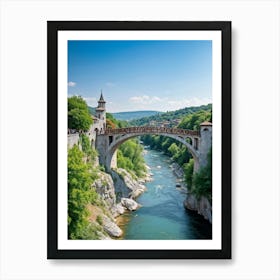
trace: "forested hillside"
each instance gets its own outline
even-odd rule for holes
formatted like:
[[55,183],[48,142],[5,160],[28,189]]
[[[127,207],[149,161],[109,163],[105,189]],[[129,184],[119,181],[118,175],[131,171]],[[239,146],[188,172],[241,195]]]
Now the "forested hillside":
[[205,105],[193,107],[187,107],[179,110],[171,111],[155,115],[134,120],[130,122],[131,126],[139,126],[148,125],[152,124],[157,125],[157,123],[161,123],[165,121],[170,122],[171,126],[173,122],[176,126],[180,120],[190,114],[201,111],[211,111],[212,109],[212,104],[207,104],[209,105]]

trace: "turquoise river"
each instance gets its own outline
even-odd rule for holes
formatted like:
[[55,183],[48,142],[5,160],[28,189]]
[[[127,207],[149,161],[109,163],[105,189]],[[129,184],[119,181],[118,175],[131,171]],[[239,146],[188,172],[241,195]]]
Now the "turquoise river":
[[120,225],[124,232],[122,239],[131,240],[169,240],[198,239],[211,239],[212,231],[211,224],[199,215],[184,208],[183,203],[186,197],[186,191],[176,187],[178,180],[171,167],[171,163],[170,158],[155,150],[147,149],[144,156],[146,163],[150,168],[153,180],[146,183],[147,191],[137,198],[137,202],[143,206],[134,212],[123,215]]

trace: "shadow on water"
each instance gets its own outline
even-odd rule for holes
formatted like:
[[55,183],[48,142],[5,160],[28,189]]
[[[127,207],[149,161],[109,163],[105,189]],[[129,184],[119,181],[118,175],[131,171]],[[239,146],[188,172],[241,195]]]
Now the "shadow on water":
[[[153,206],[147,207],[143,207],[138,210],[143,216],[148,215],[146,216],[151,216],[164,218],[177,223],[187,223],[188,228],[191,229],[192,235],[197,236],[192,239],[212,239],[212,224],[206,220],[200,215],[193,211],[187,209],[181,204],[182,211],[179,215],[177,210],[173,212],[174,206],[174,201],[170,200]],[[162,211],[163,208],[170,209],[170,211],[166,210]],[[193,238],[188,238],[191,239]]]
[[196,232],[197,236],[196,240],[197,239],[212,239],[212,225],[209,221],[205,220],[202,216],[193,211],[189,210],[185,208],[185,211],[190,218],[189,220],[192,230]]
[[[153,206],[147,207],[143,207],[138,210],[142,215],[146,215],[153,216],[162,217],[170,220],[175,221],[179,223],[182,221],[181,216],[182,215],[175,214],[172,209],[174,209],[174,202],[170,200],[163,203],[157,204]],[[170,211],[166,210],[163,213],[162,209],[166,208],[164,209],[170,209]]]

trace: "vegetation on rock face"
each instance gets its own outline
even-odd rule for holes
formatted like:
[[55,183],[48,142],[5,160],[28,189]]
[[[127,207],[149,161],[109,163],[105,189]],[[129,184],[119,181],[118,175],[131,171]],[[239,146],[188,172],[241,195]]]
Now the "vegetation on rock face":
[[88,109],[88,107],[85,101],[79,96],[68,97],[68,128],[77,130],[81,130],[85,131],[89,129],[91,124],[92,124],[92,119]]
[[121,168],[126,169],[130,174],[138,176],[136,177],[141,177],[145,176],[146,172],[146,167],[145,162],[143,156],[143,148],[140,144],[138,140],[139,139],[130,139],[123,143],[119,148],[117,152],[117,164],[119,168]]
[[183,167],[184,168],[185,180],[186,183],[190,191],[192,185],[193,179],[194,162],[193,158],[191,158],[188,163],[185,163]]
[[201,168],[197,174],[196,172],[193,176],[191,190],[190,188],[191,193],[194,193],[197,198],[204,196],[211,200],[212,196],[212,150],[211,148],[208,154],[208,161],[207,165],[203,168]]
[[93,188],[91,187],[93,182],[96,177],[96,172],[94,172],[92,165],[85,163],[83,159],[85,155],[79,148],[75,145],[72,149],[68,150],[68,239],[84,239],[87,231],[89,227],[89,220],[88,222],[89,213],[86,207],[89,203],[94,203],[97,198],[97,194]]
[[90,160],[95,160],[98,155],[97,151],[93,148],[91,146],[90,140],[86,135],[82,134],[81,133],[80,138],[82,149],[82,151],[88,156]]

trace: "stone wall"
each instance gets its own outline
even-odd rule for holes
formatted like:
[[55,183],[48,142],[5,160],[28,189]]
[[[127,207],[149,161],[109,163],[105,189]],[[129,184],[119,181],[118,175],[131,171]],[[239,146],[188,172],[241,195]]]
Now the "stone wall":
[[79,143],[79,133],[76,133],[72,134],[68,134],[68,149],[71,149],[74,145],[78,145]]
[[[97,121],[98,122],[93,123],[88,131],[85,133],[88,137],[91,143],[92,147],[96,148],[95,147],[97,132],[96,130],[101,130],[99,129],[103,126],[102,125],[101,123]],[[79,133],[72,133],[68,134],[68,149],[71,149],[75,144],[78,145],[79,143]]]

